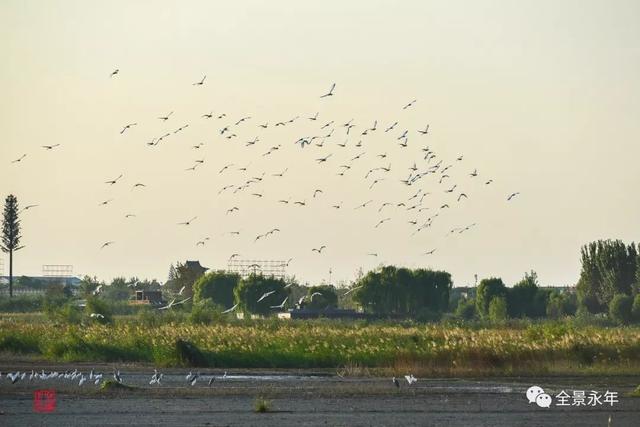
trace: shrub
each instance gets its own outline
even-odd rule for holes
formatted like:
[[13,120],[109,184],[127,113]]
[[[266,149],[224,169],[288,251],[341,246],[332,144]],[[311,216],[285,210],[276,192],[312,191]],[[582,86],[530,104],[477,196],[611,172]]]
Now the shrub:
[[[235,301],[239,303],[243,312],[264,315],[271,314],[274,310],[269,307],[280,303],[288,296],[289,291],[284,280],[275,278],[273,276],[267,277],[260,275],[253,274],[242,280],[234,289]],[[265,293],[269,293],[268,297],[262,298]]]
[[503,297],[494,297],[489,304],[488,315],[490,321],[497,322],[503,321],[507,319],[507,308],[506,299]]
[[193,299],[195,304],[208,299],[214,303],[223,307],[231,307],[234,303],[234,290],[240,280],[240,276],[235,273],[228,273],[224,271],[213,271],[202,276],[193,284]]
[[215,306],[210,299],[205,299],[198,302],[199,303],[194,303],[190,314],[188,317],[189,322],[193,324],[211,324],[221,319],[221,315],[218,313],[223,310]]
[[461,299],[458,301],[458,305],[455,312],[456,317],[463,320],[472,320],[476,315],[476,310],[475,303],[471,300],[465,299]]
[[632,317],[632,312],[633,300],[631,296],[624,294],[616,294],[612,299],[609,305],[609,314],[612,320],[616,321],[617,323],[626,324],[630,322]]
[[[93,321],[103,324],[108,324],[113,323],[112,314],[109,304],[105,301],[96,297],[92,297],[87,299],[85,310],[85,314]],[[99,314],[103,316],[90,317],[92,314]]]
[[19,295],[12,298],[0,298],[0,312],[33,312],[42,311],[44,300],[42,296],[27,296]]
[[640,323],[640,294],[637,294],[634,299],[632,307],[632,321]]
[[271,409],[271,401],[268,400],[262,397],[258,397],[255,402],[254,407],[255,412],[258,413],[265,413],[270,411]]
[[488,318],[490,301],[497,297],[506,297],[507,293],[507,289],[503,282],[500,278],[490,278],[486,279],[483,279],[478,286],[476,294],[476,305],[477,311],[481,318]]
[[[317,286],[313,286],[308,288],[307,298],[304,303],[304,307],[316,310],[323,310],[337,307],[338,301],[338,296],[335,287],[331,285],[319,285]],[[314,293],[319,293],[321,295],[316,295],[312,297]]]
[[197,346],[190,342],[182,339],[177,339],[175,344],[175,348],[179,359],[182,364],[187,366],[202,367],[207,366],[207,362],[204,355]]

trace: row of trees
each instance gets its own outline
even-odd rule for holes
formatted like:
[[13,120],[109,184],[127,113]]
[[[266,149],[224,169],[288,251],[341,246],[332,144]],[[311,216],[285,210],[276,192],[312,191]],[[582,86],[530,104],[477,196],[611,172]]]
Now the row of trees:
[[539,286],[538,278],[535,270],[524,275],[524,278],[512,287],[507,287],[500,278],[488,278],[481,281],[476,291],[475,300],[461,300],[456,311],[462,318],[471,318],[476,316],[482,319],[500,320],[508,318],[541,318],[545,317],[558,318],[564,315],[572,315],[576,313],[577,307],[575,296],[569,293],[548,289],[544,289]]
[[201,276],[193,285],[193,296],[195,305],[209,305],[216,306],[220,309],[227,309],[237,304],[239,311],[253,314],[266,315],[275,311],[273,307],[282,305],[282,309],[296,306],[300,308],[310,308],[320,310],[337,307],[338,297],[335,287],[328,285],[313,286],[309,287],[301,286],[292,278],[287,280],[259,275],[251,275],[243,279],[238,274],[221,271],[212,271]]
[[386,266],[377,270],[371,271],[353,284],[354,298],[366,311],[383,315],[416,316],[420,317],[436,313],[442,313],[448,309],[450,292],[452,287],[452,282],[450,274],[446,272],[421,269],[414,270],[392,266]]

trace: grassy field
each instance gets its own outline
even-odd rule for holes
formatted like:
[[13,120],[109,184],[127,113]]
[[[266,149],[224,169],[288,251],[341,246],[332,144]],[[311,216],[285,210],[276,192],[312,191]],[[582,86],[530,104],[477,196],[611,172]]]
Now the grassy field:
[[0,352],[7,358],[21,356],[58,362],[82,361],[89,362],[136,362],[158,366],[202,366],[224,368],[334,368],[346,375],[361,375],[373,370],[380,372],[410,372],[433,375],[529,375],[545,373],[640,373],[640,327],[576,327],[561,323],[544,323],[513,328],[501,327],[482,328],[436,325],[394,325],[387,323],[374,323],[306,321],[283,322],[271,321],[198,325],[170,323],[151,327],[131,322],[118,322],[114,325],[69,325],[38,321],[28,317],[0,318]]

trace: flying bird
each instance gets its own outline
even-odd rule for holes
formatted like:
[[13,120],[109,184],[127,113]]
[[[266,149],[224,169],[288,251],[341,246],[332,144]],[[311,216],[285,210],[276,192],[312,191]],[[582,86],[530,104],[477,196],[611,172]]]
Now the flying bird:
[[324,98],[329,96],[333,96],[333,92],[335,88],[336,84],[334,82],[331,87],[329,92],[321,96],[320,98]]
[[110,75],[111,78],[115,76],[119,73],[119,69],[115,69]]
[[402,109],[404,110],[410,107],[416,102],[418,101],[415,99],[413,100],[404,106],[403,107]]
[[429,127],[428,123],[424,130],[418,130],[418,132],[424,135],[428,134]]
[[37,207],[40,205],[36,204],[31,204],[33,205],[29,205],[22,208],[21,211],[25,211],[35,207]]
[[509,201],[515,197],[516,196],[520,194],[519,192],[515,192],[508,196],[507,201]]
[[283,309],[288,299],[288,297],[286,297],[282,302],[281,304],[273,306],[270,306],[271,309]]
[[24,154],[19,158],[17,159],[12,161],[12,163],[14,163],[21,162],[27,155],[28,154]]
[[53,145],[43,145],[42,148],[45,148],[47,150],[52,150],[54,148],[59,146],[61,144],[55,144]]
[[323,245],[319,248],[314,248],[313,247],[312,252],[316,252],[320,254],[322,253],[322,252],[326,247],[327,246]]
[[181,222],[177,224],[180,225],[187,225],[187,226],[191,224],[191,222],[195,220],[197,217],[198,216],[194,216],[194,217],[187,221]]
[[206,75],[204,75],[202,79],[201,80],[201,81],[193,83],[192,85],[196,86],[200,86],[203,85],[206,78]]
[[342,295],[345,296],[357,290],[358,289],[362,288],[364,286],[359,286],[355,287],[349,290]]
[[269,291],[263,294],[257,301],[258,302],[260,302],[269,296],[275,293],[276,292],[274,289],[273,291]]
[[233,311],[237,308],[239,304],[236,304],[230,308],[226,310],[221,312],[221,314],[225,314],[229,313]]
[[116,242],[113,241],[109,241],[102,244],[102,245],[100,249],[102,249],[106,247],[111,245],[112,244]]
[[161,116],[157,118],[164,121],[167,121],[173,113],[173,111],[171,111],[171,112],[164,116]]
[[107,181],[104,183],[112,185],[116,183],[117,181],[123,177],[123,176],[121,173],[118,177],[112,180]]
[[375,228],[377,228],[385,222],[391,220],[391,218],[385,218],[381,220],[375,225],[374,229]]
[[132,127],[137,125],[137,123],[131,123],[126,125],[125,125],[121,131],[120,130],[120,134],[123,134],[126,130],[131,128]]

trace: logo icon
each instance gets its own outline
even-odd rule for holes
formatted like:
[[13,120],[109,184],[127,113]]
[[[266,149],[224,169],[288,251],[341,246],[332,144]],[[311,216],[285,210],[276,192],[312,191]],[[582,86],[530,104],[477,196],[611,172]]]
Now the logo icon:
[[56,394],[55,390],[51,389],[47,389],[45,390],[35,390],[34,393],[33,404],[33,408],[34,412],[43,413],[50,413],[55,411],[56,407]]
[[536,398],[536,404],[540,407],[547,408],[551,407],[552,399],[550,395],[545,393],[540,393]]
[[546,394],[542,388],[538,386],[532,386],[527,389],[526,394],[527,399],[529,404],[536,403],[539,407],[548,408],[551,406],[552,400],[551,396],[548,394]]

